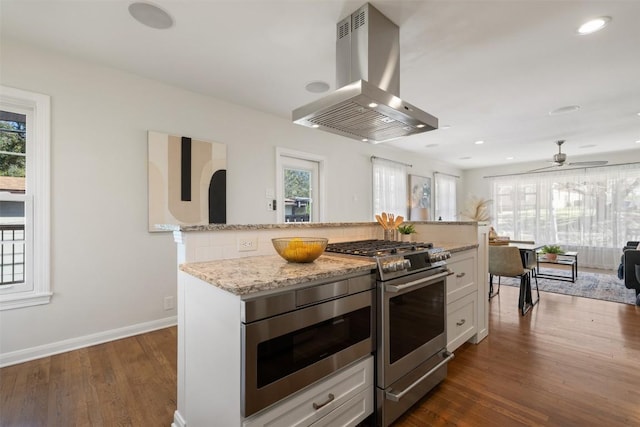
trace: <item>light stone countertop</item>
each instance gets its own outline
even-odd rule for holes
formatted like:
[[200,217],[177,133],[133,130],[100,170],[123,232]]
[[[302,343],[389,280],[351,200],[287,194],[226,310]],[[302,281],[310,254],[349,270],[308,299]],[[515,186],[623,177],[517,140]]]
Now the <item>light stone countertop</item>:
[[454,243],[438,242],[434,242],[434,248],[441,248],[450,252],[455,253],[464,251],[478,248],[479,244],[477,243]]
[[[289,223],[267,224],[203,224],[197,225],[155,224],[156,230],[189,232],[200,231],[220,231],[224,230],[243,231],[259,230],[280,229],[302,229],[325,228],[330,228],[350,226],[366,226],[377,225],[377,222],[348,222],[318,223],[293,222]],[[471,221],[406,221],[412,224],[452,225],[473,225],[477,222]]]
[[179,266],[180,270],[226,291],[240,296],[292,286],[316,280],[328,279],[358,272],[369,272],[376,268],[376,263],[369,259],[359,259],[327,255],[322,255],[312,263],[290,263],[277,255],[273,255],[209,261],[183,264]]

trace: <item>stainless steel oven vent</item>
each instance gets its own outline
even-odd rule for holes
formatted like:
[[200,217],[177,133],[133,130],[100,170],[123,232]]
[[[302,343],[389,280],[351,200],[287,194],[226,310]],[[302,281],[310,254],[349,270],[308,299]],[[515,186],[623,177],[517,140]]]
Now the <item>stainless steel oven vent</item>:
[[438,125],[438,119],[399,98],[399,27],[371,5],[367,3],[337,24],[336,57],[336,85],[339,89],[329,95],[294,110],[292,116],[294,123],[322,130],[355,139],[376,143],[387,141],[436,129]]

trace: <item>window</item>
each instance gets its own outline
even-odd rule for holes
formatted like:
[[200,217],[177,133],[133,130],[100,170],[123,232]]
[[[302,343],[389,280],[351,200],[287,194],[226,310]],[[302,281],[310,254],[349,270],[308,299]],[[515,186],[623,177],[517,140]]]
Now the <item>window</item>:
[[494,226],[499,234],[519,240],[534,240],[543,244],[559,244],[566,250],[576,250],[580,252],[581,264],[595,268],[613,268],[619,263],[620,251],[627,241],[640,239],[640,165],[589,168],[588,175],[585,169],[571,171],[535,174],[519,176],[516,181],[513,177],[498,177],[493,180]]
[[435,173],[435,220],[454,221],[457,219],[457,176],[436,172]]
[[11,88],[0,86],[0,232],[1,240],[0,309],[8,309],[48,303],[50,299],[49,260],[49,137],[49,109],[50,101],[48,96]]
[[314,155],[281,148],[276,148],[276,164],[277,176],[276,180],[277,196],[276,209],[278,217],[278,222],[323,222],[325,217],[322,203],[324,188],[324,169],[325,161],[324,157]]
[[407,190],[407,166],[401,163],[375,157],[372,157],[373,193],[373,215],[372,219],[375,219],[375,215],[384,212],[397,216],[401,215],[407,217],[407,205],[408,201]]

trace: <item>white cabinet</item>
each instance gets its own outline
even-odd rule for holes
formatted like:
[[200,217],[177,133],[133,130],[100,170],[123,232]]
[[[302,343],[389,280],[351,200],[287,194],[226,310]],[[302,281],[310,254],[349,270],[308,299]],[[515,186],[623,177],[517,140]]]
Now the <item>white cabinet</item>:
[[470,294],[449,304],[447,311],[447,350],[453,351],[470,338],[474,336],[477,330],[477,296],[474,294]]
[[272,427],[333,426],[354,426],[373,412],[373,355],[321,381],[245,420],[242,425],[246,427],[268,426]]
[[452,258],[448,262],[448,267],[454,273],[447,277],[447,351],[453,351],[466,341],[475,336],[477,332],[478,316],[478,305],[479,301],[478,294],[477,271],[477,250],[469,250],[452,254]]

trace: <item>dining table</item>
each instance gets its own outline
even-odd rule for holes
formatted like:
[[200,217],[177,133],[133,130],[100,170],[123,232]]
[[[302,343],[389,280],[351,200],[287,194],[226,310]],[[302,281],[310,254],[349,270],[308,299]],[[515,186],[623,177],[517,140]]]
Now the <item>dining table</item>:
[[[537,251],[541,249],[544,245],[529,241],[509,241],[507,246],[519,248],[523,268],[530,270],[529,276],[527,280],[521,280],[518,304],[518,306],[523,316],[534,306],[539,302],[539,292],[537,282]],[[532,295],[531,280],[532,275],[536,283],[537,298],[534,300]],[[493,289],[493,275],[490,275],[490,296]]]

